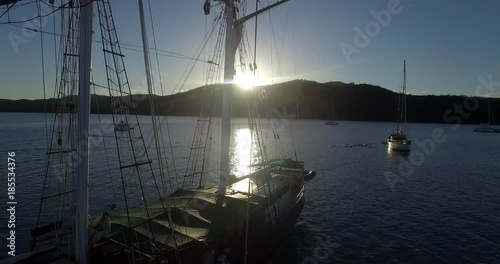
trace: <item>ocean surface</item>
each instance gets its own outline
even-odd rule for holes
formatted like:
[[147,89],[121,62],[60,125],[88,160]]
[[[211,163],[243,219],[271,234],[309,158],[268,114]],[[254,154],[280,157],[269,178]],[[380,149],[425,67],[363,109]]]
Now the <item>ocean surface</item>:
[[[283,153],[291,157],[295,155],[306,164],[306,168],[317,172],[317,176],[306,184],[306,203],[291,239],[277,255],[271,263],[500,263],[500,134],[486,134],[473,132],[473,125],[433,124],[408,124],[408,132],[413,141],[411,153],[407,154],[389,152],[382,142],[395,127],[393,123],[359,122],[340,121],[338,126],[325,125],[323,120],[260,120],[267,129],[263,137],[270,156]],[[16,195],[16,255],[28,251],[30,247],[29,231],[36,223],[44,176],[47,128],[44,114],[26,113],[0,113],[0,186],[4,186],[0,192],[0,259],[8,257],[7,252],[7,162],[8,152],[15,151]],[[115,159],[112,141],[103,136],[105,144],[94,144],[91,161],[91,191],[90,204],[97,204],[90,214],[97,213],[105,200],[112,198],[111,186],[118,183],[106,177],[98,177]],[[172,152],[176,158],[176,170],[183,171],[196,124],[196,117],[171,117],[169,121]],[[244,174],[250,161],[249,140],[250,133],[243,119],[238,119],[233,127],[232,168],[234,174]],[[151,121],[149,117],[139,117],[146,140],[151,138]],[[99,117],[94,115],[91,119],[93,128],[98,127]],[[100,120],[111,118],[105,115]],[[111,150],[104,151],[104,145]]]

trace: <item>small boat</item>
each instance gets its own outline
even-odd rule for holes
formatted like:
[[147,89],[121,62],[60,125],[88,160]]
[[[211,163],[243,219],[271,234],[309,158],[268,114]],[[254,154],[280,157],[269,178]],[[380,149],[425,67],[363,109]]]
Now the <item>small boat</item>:
[[491,133],[500,133],[500,129],[496,129],[492,127],[491,127],[489,123],[483,123],[479,125],[481,126],[473,129],[474,132]]
[[490,124],[491,124],[491,109],[490,102],[488,99],[488,123],[481,123],[480,126],[473,129],[474,132],[491,133],[500,133],[500,129],[493,128]]
[[325,122],[326,125],[339,125],[339,124],[336,120],[335,122],[334,115],[334,107],[333,105],[332,114],[332,119]]
[[404,61],[404,69],[403,86],[403,90],[400,96],[398,103],[398,111],[397,130],[389,135],[387,140],[388,150],[405,151],[410,151],[411,147],[411,141],[408,136],[404,133],[403,129],[405,128],[406,124],[406,108],[407,110],[406,103],[406,61]]
[[332,120],[330,121],[326,121],[325,124],[328,125],[338,125],[338,122]]
[[126,123],[122,120],[119,124],[115,124],[114,129],[116,131],[127,131],[133,129],[134,129],[134,127],[129,125],[130,124]]

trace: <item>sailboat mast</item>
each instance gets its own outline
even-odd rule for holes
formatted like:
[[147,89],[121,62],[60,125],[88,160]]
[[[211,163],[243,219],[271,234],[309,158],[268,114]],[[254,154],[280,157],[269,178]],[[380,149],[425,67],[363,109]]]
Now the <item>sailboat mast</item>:
[[234,38],[233,20],[236,14],[235,11],[234,0],[226,0],[225,3],[226,28],[224,74],[224,79],[222,101],[222,116],[221,139],[220,164],[219,194],[224,196],[226,189],[226,185],[230,175],[229,164],[229,157],[230,143],[231,129],[230,125],[231,119],[230,113],[231,109],[232,84],[235,73],[234,66],[235,55]]
[[488,98],[488,125],[492,124],[491,123],[491,110],[490,105],[490,101]]
[[404,60],[404,68],[403,85],[403,103],[404,117],[404,121],[402,125],[401,126],[401,133],[403,134],[404,125],[406,124],[407,115],[406,110],[407,109],[406,104],[406,60]]
[[334,111],[334,105],[332,102],[332,120],[335,120]]
[[87,257],[88,237],[88,194],[89,172],[89,138],[90,108],[90,82],[91,66],[92,44],[92,36],[93,4],[92,0],[81,0],[80,5],[79,32],[80,30],[79,45],[79,72],[78,111],[77,158],[78,156],[76,167],[77,174],[76,179],[76,221],[75,244],[75,259],[77,263],[82,264],[88,263]]
[[296,96],[296,119],[299,119],[300,118],[299,113],[299,105],[298,96]]

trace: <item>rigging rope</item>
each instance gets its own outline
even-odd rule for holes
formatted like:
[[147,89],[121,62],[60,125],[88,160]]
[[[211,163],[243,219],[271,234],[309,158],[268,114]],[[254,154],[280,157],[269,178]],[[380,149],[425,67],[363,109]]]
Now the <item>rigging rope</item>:
[[[43,183],[43,188],[37,220],[36,227],[39,228],[41,221],[47,221],[55,223],[72,218],[70,203],[70,195],[73,190],[70,178],[74,173],[69,169],[75,163],[70,156],[75,144],[74,140],[75,135],[67,132],[74,131],[75,120],[74,109],[71,107],[73,104],[72,100],[75,90],[72,82],[66,81],[68,78],[72,78],[71,71],[71,67],[75,65],[75,58],[65,56],[63,59],[64,66],[61,72],[61,81],[57,88],[57,82],[54,96],[57,100],[56,109],[56,114],[52,120],[52,125],[48,155]],[[77,14],[72,12],[68,20],[69,22],[68,35],[71,35],[71,29],[77,25],[73,19]],[[65,43],[64,48],[71,51],[76,48],[70,41],[61,40],[61,43]],[[35,236],[32,248],[35,249],[38,236]],[[55,236],[60,243],[59,237],[63,233],[56,232]],[[46,215],[44,213],[44,208],[52,212]],[[66,137],[60,137],[64,131]],[[53,182],[52,177],[58,177]],[[57,226],[56,229],[60,229],[63,227]],[[52,155],[57,153],[57,156]],[[63,26],[63,32],[65,31]]]
[[[27,19],[16,21],[10,21],[10,18],[8,22],[0,21],[0,24],[16,24],[29,22],[37,19],[49,16],[62,9],[67,9],[65,8],[72,9],[79,9],[84,7],[90,4],[93,4],[94,0],[93,0],[88,3],[84,5],[79,6],[75,6],[72,4],[70,4],[74,1],[69,1],[69,2],[60,6],[56,9],[46,14],[40,14],[34,17]],[[47,5],[52,6],[52,5],[46,3],[40,0],[37,0]],[[71,5],[68,7],[66,7],[66,5]]]
[[[161,151],[155,114],[155,107],[153,95],[154,93],[154,86],[152,81],[152,77],[150,67],[151,67],[149,55],[146,51],[147,47],[148,47],[144,17],[143,6],[142,1],[139,1],[139,7],[141,19],[141,29],[143,42],[144,52],[145,65],[146,69],[146,75],[148,86],[148,92],[150,100],[150,105],[153,129],[154,138],[157,154],[159,161],[160,176],[162,181],[164,182],[166,176],[164,175],[162,163],[162,153]],[[167,197],[167,188],[166,183],[163,184],[165,199],[165,205],[164,205],[162,201],[162,205],[165,207],[166,204],[166,210],[170,226],[174,226],[174,222],[172,221],[172,217]],[[170,227],[171,232],[174,243],[174,250],[177,261],[181,263],[178,246],[176,239],[175,232],[172,227]],[[154,37],[154,27],[152,22],[153,36],[155,43],[155,49],[156,47],[156,41]],[[151,6],[149,3],[149,10],[151,13]],[[158,58],[156,56],[158,65],[159,66]],[[151,23],[152,21],[152,15],[151,17]],[[160,83],[161,81],[161,75],[160,77]]]
[[[45,70],[44,52],[43,39],[43,35],[44,34],[40,33],[40,42],[41,56],[42,76],[43,97],[44,99],[44,115],[45,129],[46,149],[49,149],[49,144],[48,138],[49,131],[48,133],[47,113],[47,108],[46,91]],[[41,4],[37,2],[38,10],[39,15],[41,11],[41,10],[39,5]],[[42,27],[41,17],[40,19],[40,27]],[[16,2],[14,2],[13,6]]]
[[[158,56],[174,58],[183,60],[187,60],[204,62],[209,64],[213,64],[213,62],[209,60],[205,60],[199,59],[182,54],[161,49],[155,48],[148,48],[148,53],[154,53]],[[12,26],[32,31],[36,33],[41,33],[54,36],[54,40],[56,36],[62,37],[66,37],[57,33],[46,31],[40,29],[9,23],[4,24],[7,25]],[[129,47],[134,47],[143,48],[140,46],[131,44],[121,43],[120,45],[126,47],[121,47],[121,49],[142,53],[143,53],[143,50],[135,49]],[[95,40],[92,42],[102,44],[102,41]],[[163,52],[168,54],[162,54],[157,52]],[[38,1],[40,0],[35,0]]]
[[[164,91],[163,84],[160,67],[158,50],[157,45],[155,29],[153,19],[153,15],[151,5],[151,1],[148,0],[148,4],[149,14],[152,31],[155,55],[156,55],[156,67],[157,65],[159,83],[161,91],[161,95],[164,96]],[[166,115],[164,118],[166,124],[166,128],[167,132],[169,145],[171,153],[174,175],[177,182],[176,169],[174,155],[170,129],[168,120]],[[163,135],[162,125],[162,121],[160,118],[160,124],[159,126],[162,146],[165,153],[167,152],[166,147],[165,141]],[[172,185],[171,178],[169,172],[169,167],[168,162],[166,159],[165,162],[169,184]],[[160,161],[160,165],[161,163],[163,161]]]
[[8,7],[7,8],[3,14],[1,15],[0,16],[1,19],[5,14],[7,14],[12,7],[14,7],[14,5],[18,2],[14,2],[13,4],[12,2],[12,5]]
[[[111,168],[109,160],[109,157],[106,144],[106,140],[104,140],[104,132],[101,117],[100,110],[98,102],[98,100],[95,100],[95,101],[99,123],[100,130],[101,134],[104,152],[105,152],[106,166],[107,164],[108,174],[110,179],[110,183],[113,191],[113,198],[111,204],[114,204],[116,200],[117,194],[117,190],[115,189],[114,182],[111,172]],[[92,83],[90,84],[93,86],[94,94],[96,94],[96,85]],[[92,78],[93,80],[93,75]]]

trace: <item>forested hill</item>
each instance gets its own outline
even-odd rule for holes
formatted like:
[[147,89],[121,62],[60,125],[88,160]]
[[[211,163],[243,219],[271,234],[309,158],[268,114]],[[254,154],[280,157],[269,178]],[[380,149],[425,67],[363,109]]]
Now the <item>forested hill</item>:
[[[274,116],[283,116],[289,118],[312,119],[331,119],[333,114],[336,120],[375,121],[394,121],[396,117],[398,93],[374,85],[336,82],[320,83],[302,80],[296,80],[283,83],[256,88],[254,93],[261,117],[265,117],[267,113],[272,112]],[[407,118],[409,122],[449,122],[454,123],[459,119],[466,123],[488,122],[488,104],[486,98],[480,98],[450,95],[407,95]],[[202,105],[218,104],[219,97],[212,92],[217,90],[218,85],[211,85],[202,87],[174,95],[166,96],[153,96],[158,114],[180,116],[198,116]],[[45,112],[53,112],[56,104],[56,99],[40,100],[10,100],[0,99],[0,112]],[[233,114],[237,116],[245,116],[248,111],[247,97],[248,93],[241,89],[234,89]],[[111,113],[111,102],[108,96],[92,95],[92,113]],[[145,95],[134,95],[133,100],[139,114],[144,115],[149,115],[149,97]],[[497,119],[500,124],[500,99],[490,99],[492,114],[492,121]],[[473,105],[479,101],[479,106]],[[66,107],[77,108],[71,105]]]

